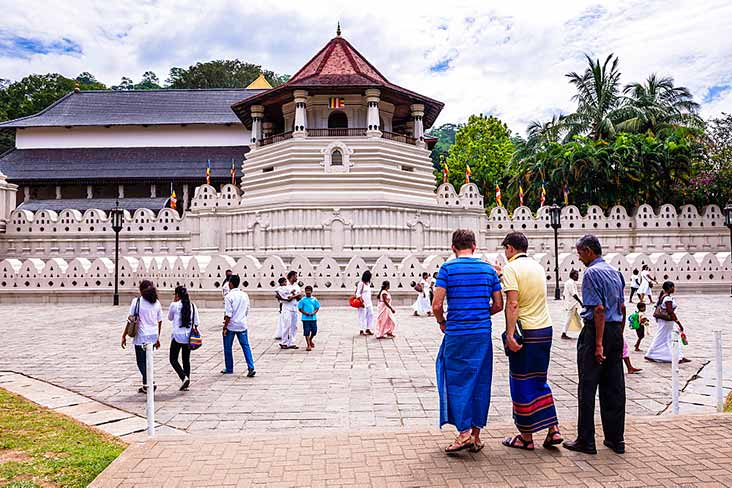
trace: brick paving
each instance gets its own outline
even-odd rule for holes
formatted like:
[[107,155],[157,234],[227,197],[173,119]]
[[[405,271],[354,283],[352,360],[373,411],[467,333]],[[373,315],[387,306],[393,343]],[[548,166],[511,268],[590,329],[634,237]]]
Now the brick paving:
[[[432,318],[413,317],[407,308],[398,309],[396,339],[387,340],[359,337],[354,309],[326,307],[319,315],[319,333],[314,351],[281,351],[273,339],[277,313],[275,309],[254,309],[251,316],[251,339],[257,370],[256,378],[245,378],[242,354],[236,350],[236,375],[222,377],[221,310],[202,310],[204,347],[192,354],[193,381],[190,392],[178,392],[179,381],[167,362],[168,339],[156,356],[156,420],[171,427],[192,432],[226,433],[304,430],[425,429],[435,428],[438,415],[433,363],[442,336]],[[42,305],[0,305],[4,326],[0,370],[16,371],[72,391],[130,413],[145,415],[145,397],[136,392],[140,382],[131,348],[120,350],[119,338],[127,307],[46,304]],[[685,352],[692,362],[681,366],[683,412],[714,412],[714,364],[704,365],[713,358],[710,329],[719,325],[725,332],[725,357],[732,358],[732,323],[721,319],[732,314],[732,299],[723,295],[679,296],[679,313],[687,328],[690,344]],[[640,375],[627,376],[628,413],[632,416],[664,413],[670,401],[671,365],[646,363],[640,353],[632,353],[634,365],[644,368]],[[557,326],[549,377],[562,423],[576,420],[576,384],[575,341],[560,341]],[[499,334],[504,325],[502,315],[494,320],[494,375],[490,421],[510,421],[511,406],[508,389],[507,362],[501,350]],[[555,324],[561,324],[563,313],[561,304],[550,300],[550,311]],[[732,361],[726,360],[727,378],[732,378]],[[163,337],[169,337],[170,323],[164,322]],[[629,342],[635,338],[632,331],[625,329]],[[728,390],[732,385],[732,380],[726,380]]]
[[[305,433],[228,436],[192,436],[134,444],[94,481],[92,487],[204,487],[208,486],[267,487],[559,487],[572,486],[595,487],[732,487],[732,415],[717,415],[641,418],[629,419],[626,434],[627,450],[625,455],[618,455],[600,446],[597,456],[575,453],[559,448],[529,452],[513,450],[500,446],[499,437],[512,433],[511,425],[495,424],[484,438],[487,448],[476,454],[466,452],[450,457],[441,451],[452,439],[451,435],[434,430],[406,430],[402,432],[356,432],[323,434]],[[567,435],[573,430],[569,424],[564,430]]]

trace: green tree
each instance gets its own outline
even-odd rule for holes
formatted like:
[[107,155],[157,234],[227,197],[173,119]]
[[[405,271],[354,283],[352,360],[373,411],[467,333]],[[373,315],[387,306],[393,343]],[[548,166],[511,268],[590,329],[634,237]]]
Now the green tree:
[[268,70],[262,70],[262,66],[235,60],[214,60],[206,62],[200,62],[187,68],[175,67],[171,68],[167,82],[169,88],[185,89],[196,88],[243,88],[248,85],[262,73],[272,86],[277,86],[289,80],[289,75],[280,75]]
[[716,204],[722,206],[732,202],[732,114],[723,113],[718,117],[707,121],[704,142],[704,156],[696,163],[694,176],[689,180],[688,184],[677,186],[685,201],[694,204],[699,208],[709,204]]
[[450,147],[454,144],[456,133],[460,126],[452,123],[447,123],[437,127],[432,128],[425,134],[428,136],[437,138],[437,142],[432,150],[431,157],[434,169],[439,172],[443,171],[441,165],[443,160],[447,158]]
[[142,75],[142,79],[140,83],[134,85],[134,90],[148,90],[161,89],[159,79],[155,73],[151,71],[147,71]]
[[121,80],[119,85],[114,85],[110,87],[113,90],[118,90],[122,91],[127,90],[133,90],[135,85],[132,79],[128,77],[124,76],[121,79]]
[[[500,184],[506,174],[514,149],[510,133],[505,123],[492,116],[471,115],[467,124],[460,126],[455,136],[455,143],[451,146],[447,160],[449,171],[449,180],[458,189],[464,182],[465,178],[466,166],[470,166],[472,175],[471,179],[486,196],[492,194],[496,184]],[[493,200],[486,198],[487,204]]]

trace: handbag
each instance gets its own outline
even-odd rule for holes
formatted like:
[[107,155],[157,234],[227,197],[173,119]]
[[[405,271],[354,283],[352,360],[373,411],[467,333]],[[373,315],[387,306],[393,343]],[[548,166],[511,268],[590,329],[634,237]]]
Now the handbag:
[[661,298],[654,311],[653,316],[654,318],[667,321],[673,321],[673,319],[664,305],[663,298]]
[[133,315],[129,315],[125,327],[125,335],[131,337],[135,337],[137,333],[139,325],[139,314],[140,298],[138,298],[135,307]]
[[[202,346],[202,339],[201,335],[196,326],[192,324],[191,332],[189,338],[189,350],[196,350]],[[191,304],[193,309],[192,323],[195,319],[196,310],[195,305]]]
[[364,303],[363,299],[355,294],[358,292],[358,285],[354,293],[349,299],[349,305],[354,308],[362,308],[364,307]]
[[[514,338],[519,345],[523,344],[523,333],[521,325],[521,322],[517,320],[516,325],[516,329],[514,332]],[[509,349],[507,342],[507,334],[505,330],[501,336],[503,344],[504,351],[507,357],[514,352]]]

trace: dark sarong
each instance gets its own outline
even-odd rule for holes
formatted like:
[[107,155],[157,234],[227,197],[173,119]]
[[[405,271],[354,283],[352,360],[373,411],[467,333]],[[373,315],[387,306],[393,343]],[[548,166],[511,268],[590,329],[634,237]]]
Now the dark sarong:
[[509,381],[512,400],[514,421],[519,431],[523,433],[533,433],[549,427],[558,423],[556,411],[551,390],[547,382],[547,376],[552,340],[552,326],[540,329],[523,331],[524,340],[522,349],[516,353],[512,352],[509,356],[510,377]]
[[473,427],[483,428],[486,424],[490,402],[492,374],[492,343],[490,331],[472,334],[456,335],[445,335],[436,360],[436,375],[440,409],[440,428],[445,424],[453,424],[461,433]]

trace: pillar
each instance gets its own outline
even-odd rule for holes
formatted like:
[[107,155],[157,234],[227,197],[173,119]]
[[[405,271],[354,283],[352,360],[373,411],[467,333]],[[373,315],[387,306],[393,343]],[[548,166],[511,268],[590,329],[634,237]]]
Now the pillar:
[[185,212],[188,208],[189,194],[189,188],[188,184],[184,184],[183,187],[183,209]]
[[266,138],[272,136],[273,134],[273,124],[270,122],[262,122],[261,127],[262,125],[262,138]]
[[6,176],[0,171],[0,224],[4,225],[3,223],[9,219],[11,212],[16,208],[16,194],[18,186],[7,182]]
[[150,198],[156,198],[156,186],[155,184],[151,184],[150,189]]
[[257,145],[262,138],[262,124],[264,111],[264,107],[260,105],[254,105],[250,107],[252,121],[251,138],[250,143],[253,145]]
[[28,202],[30,199],[30,188],[29,186],[25,186],[23,187],[24,193],[24,202]]
[[295,112],[295,117],[293,131],[293,137],[307,137],[307,102],[308,92],[303,90],[294,90]]
[[92,185],[88,185],[86,186],[87,194],[87,199],[92,199],[93,197],[93,189]]
[[124,185],[120,185],[122,184],[118,185],[118,197],[119,199],[123,199],[124,197]]
[[416,144],[421,147],[425,147],[424,136],[423,116],[424,116],[424,104],[412,104],[410,107],[412,119],[414,124],[413,129],[413,136],[416,140]]
[[60,185],[56,185],[55,188],[55,197],[58,201],[59,200],[62,198],[61,186]]
[[367,136],[372,137],[381,137],[382,134],[380,124],[379,112],[380,90],[376,89],[368,89],[365,93],[367,101]]

